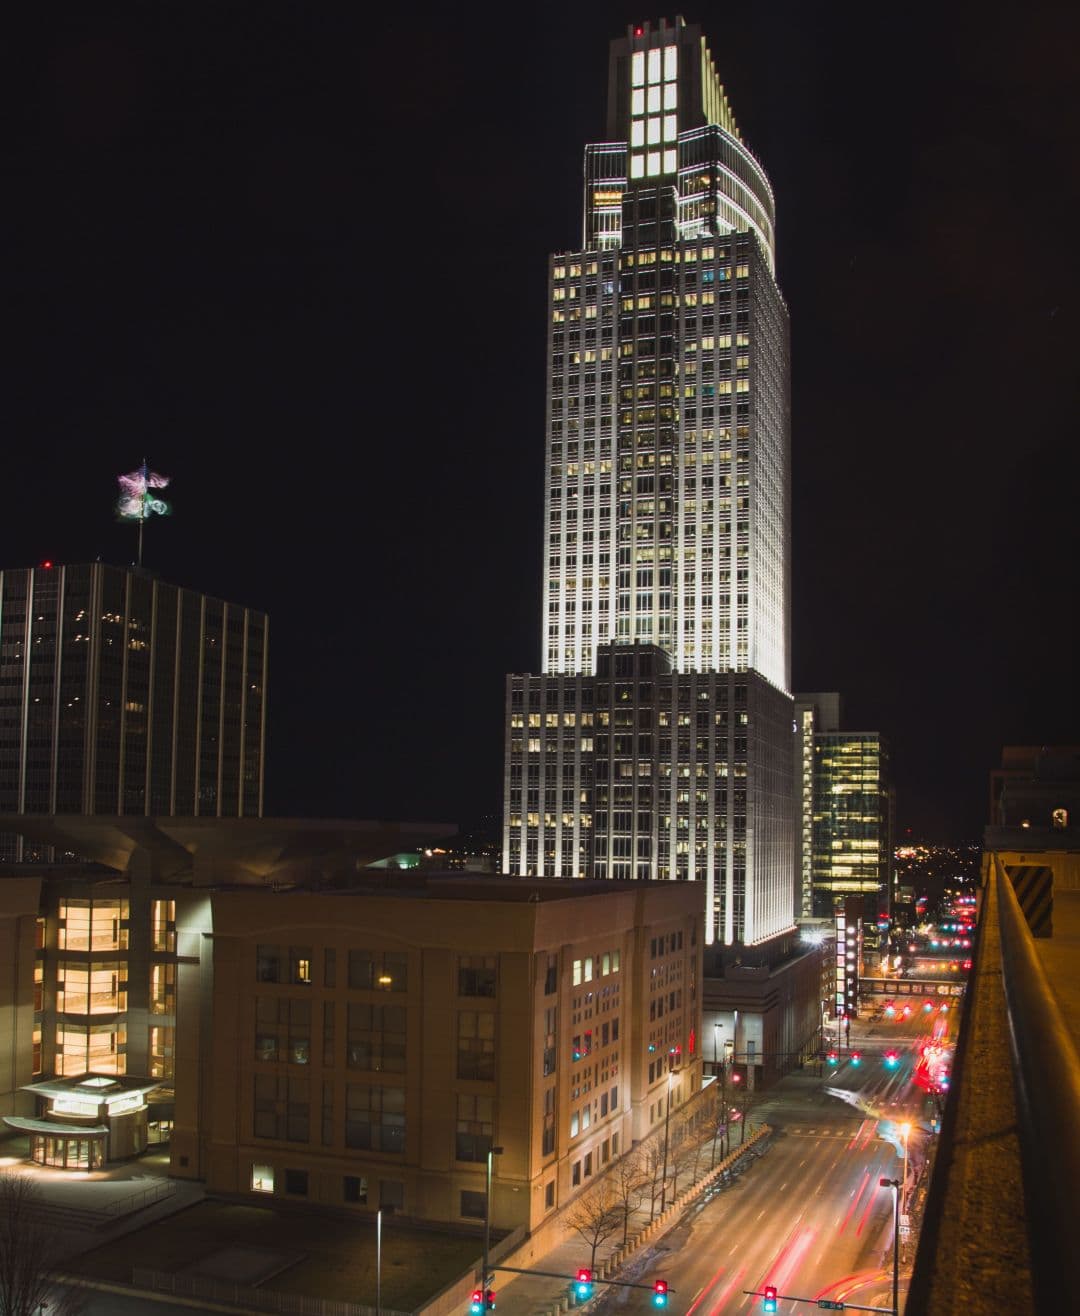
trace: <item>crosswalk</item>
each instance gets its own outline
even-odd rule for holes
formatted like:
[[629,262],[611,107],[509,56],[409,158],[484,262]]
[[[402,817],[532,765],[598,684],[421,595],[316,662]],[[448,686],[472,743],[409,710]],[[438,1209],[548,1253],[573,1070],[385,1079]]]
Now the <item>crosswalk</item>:
[[777,1130],[789,1135],[820,1138],[827,1137],[850,1140],[852,1136],[852,1129],[837,1129],[836,1127],[784,1126]]

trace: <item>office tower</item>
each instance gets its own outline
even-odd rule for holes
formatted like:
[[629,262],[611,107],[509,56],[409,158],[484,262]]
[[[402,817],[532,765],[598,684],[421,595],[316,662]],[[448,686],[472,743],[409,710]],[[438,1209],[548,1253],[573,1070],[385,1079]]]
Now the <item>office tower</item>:
[[550,261],[542,675],[508,677],[503,869],[511,874],[704,880],[708,940],[761,942],[791,927],[793,913],[792,730],[789,640],[789,432],[787,311],[774,278],[774,202],[765,171],[744,144],[700,30],[679,20],[637,26],[611,44],[606,141],[586,147],[583,246]]
[[819,732],[839,731],[841,719],[841,701],[838,692],[796,694],[794,698],[796,736],[794,797],[796,821],[795,833],[796,911],[801,920],[814,917],[813,891],[813,838],[815,771],[814,738]]
[[[146,571],[96,564],[3,570],[0,578],[0,813],[231,816],[260,816],[263,805],[268,619],[264,614],[159,581]],[[36,857],[26,839],[0,833],[0,859],[17,861]]]
[[838,905],[852,911],[851,897],[862,896],[863,917],[871,919],[890,910],[892,858],[892,796],[887,748],[880,733],[830,730],[813,735],[813,807],[811,837],[811,876],[814,916],[831,917]]

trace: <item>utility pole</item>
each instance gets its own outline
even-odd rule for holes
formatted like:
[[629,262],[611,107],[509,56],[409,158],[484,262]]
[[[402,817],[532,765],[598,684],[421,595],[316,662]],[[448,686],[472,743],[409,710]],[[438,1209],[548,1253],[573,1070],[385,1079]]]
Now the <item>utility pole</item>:
[[486,1158],[486,1184],[482,1268],[481,1287],[483,1295],[483,1301],[486,1308],[489,1279],[490,1211],[493,1155],[501,1155],[504,1149],[500,1146],[489,1146]]
[[892,1307],[894,1316],[899,1316],[898,1295],[899,1253],[899,1219],[900,1209],[899,1196],[902,1182],[898,1179],[879,1178],[879,1187],[892,1187],[894,1198],[894,1242],[893,1265],[893,1300]]

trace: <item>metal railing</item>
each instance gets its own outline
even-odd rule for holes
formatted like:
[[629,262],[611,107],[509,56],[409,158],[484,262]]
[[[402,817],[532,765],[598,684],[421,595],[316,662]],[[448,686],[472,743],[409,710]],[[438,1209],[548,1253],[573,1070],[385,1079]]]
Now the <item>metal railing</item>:
[[960,1309],[972,1313],[1029,1313],[1060,1306],[1062,1297],[1080,1292],[1080,1252],[1075,1243],[1075,1222],[1080,1216],[1080,1058],[1007,872],[998,854],[988,851],[973,962],[952,1071],[951,1089],[944,1113],[907,1304],[908,1316],[944,1316]]
[[1048,1310],[1059,1303],[1063,1294],[1080,1294],[1080,1255],[1076,1243],[1076,1222],[1080,1215],[1080,1056],[1036,950],[1034,940],[1004,865],[993,855],[993,873],[1000,930],[1003,975],[1017,1103],[1019,1109],[1023,1175],[1036,1298]]
[[[250,1310],[281,1314],[285,1316],[379,1316],[375,1307],[343,1301],[252,1287],[221,1280],[208,1276],[181,1273],[176,1274],[135,1267],[132,1273],[133,1286],[140,1289],[242,1307]],[[410,1316],[383,1306],[380,1316]]]
[[101,1213],[109,1217],[117,1217],[129,1214],[142,1209],[176,1192],[178,1186],[170,1179],[159,1179],[147,1187],[110,1202],[101,1209]]

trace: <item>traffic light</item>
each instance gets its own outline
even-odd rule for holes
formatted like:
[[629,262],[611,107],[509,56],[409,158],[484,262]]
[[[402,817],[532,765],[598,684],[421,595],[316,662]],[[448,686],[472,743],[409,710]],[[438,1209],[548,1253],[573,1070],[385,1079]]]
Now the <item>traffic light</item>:
[[858,1066],[861,1062],[861,1053],[857,1051],[852,1051],[850,1057],[850,1059],[853,1066]]
[[890,1050],[884,1054],[884,1062],[887,1068],[894,1069],[899,1065],[899,1057],[896,1051]]
[[577,1271],[574,1288],[575,1296],[578,1301],[584,1301],[591,1297],[593,1289],[591,1270],[587,1268],[582,1268]]
[[837,1051],[830,1051],[827,1057],[829,1065],[837,1065],[839,1059]]
[[778,1309],[777,1288],[768,1284],[764,1289],[762,1308],[763,1312],[770,1313],[776,1313]]
[[484,1309],[484,1295],[482,1289],[475,1289],[472,1293],[470,1301],[470,1316],[481,1316]]
[[668,1298],[668,1286],[665,1280],[660,1279],[655,1281],[653,1287],[653,1305],[658,1308],[662,1308],[666,1307]]
[[487,1311],[494,1311],[496,1306],[496,1299],[494,1290],[488,1289],[485,1295],[485,1306]]

